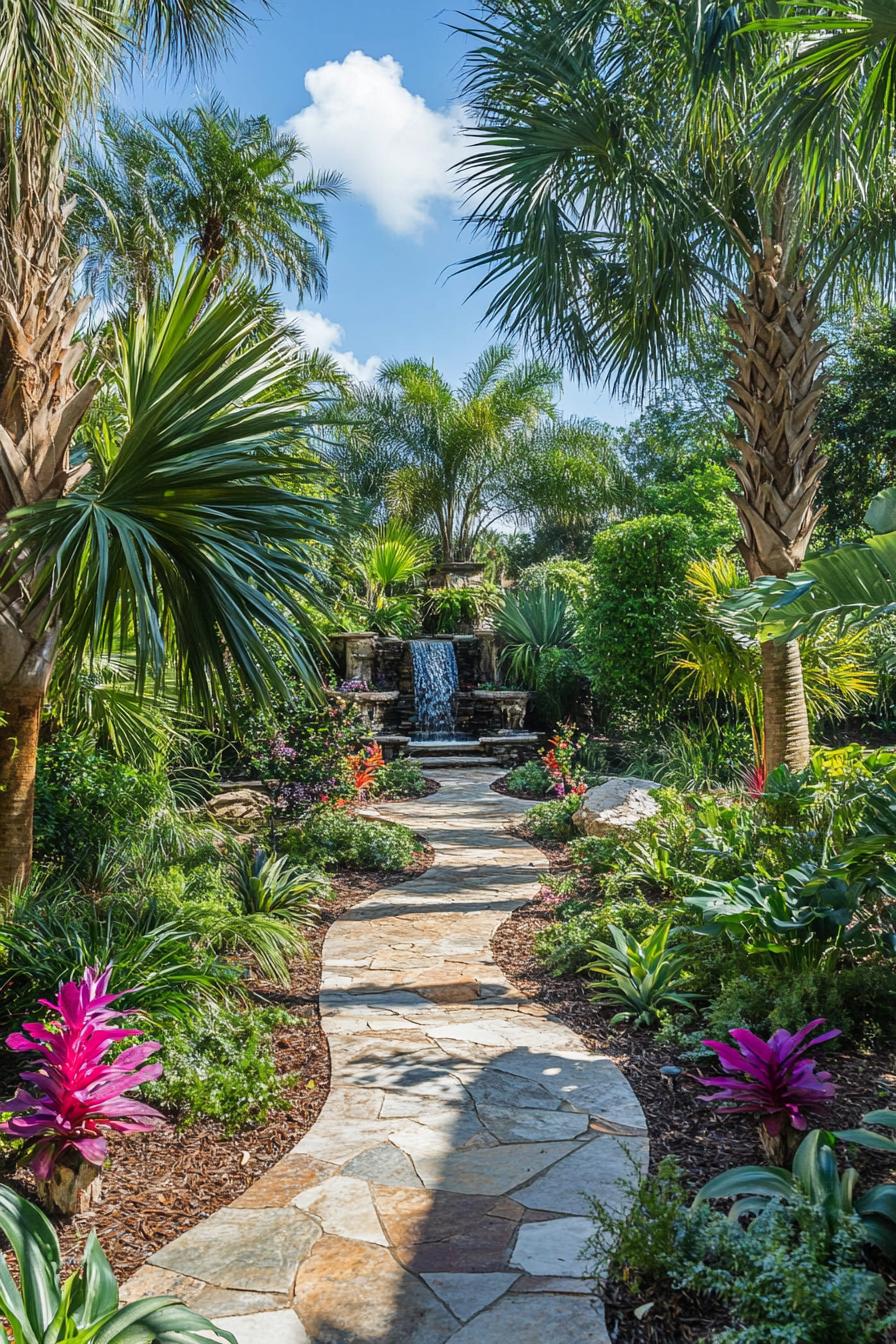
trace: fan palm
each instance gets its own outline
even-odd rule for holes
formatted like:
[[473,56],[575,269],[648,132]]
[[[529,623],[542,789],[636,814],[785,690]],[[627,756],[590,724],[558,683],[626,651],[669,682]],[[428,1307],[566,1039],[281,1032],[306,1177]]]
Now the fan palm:
[[[690,565],[686,578],[691,614],[672,642],[673,664],[669,675],[679,688],[698,701],[729,702],[744,713],[750,729],[756,766],[762,766],[766,760],[763,736],[762,692],[759,676],[760,648],[753,629],[749,633],[733,628],[729,619],[718,620],[742,579],[738,566],[728,557],[720,555],[711,560],[697,560]],[[819,717],[840,718],[875,694],[876,680],[868,645],[860,631],[839,631],[833,622],[821,623],[803,646],[804,682],[808,713],[813,720]]]
[[780,641],[811,635],[825,622],[836,621],[842,629],[857,629],[881,618],[891,616],[896,605],[896,487],[891,487],[874,497],[864,519],[871,533],[865,541],[845,544],[809,558],[800,571],[779,579],[768,577],[757,579],[749,588],[733,593],[721,608],[720,616],[730,627],[741,634],[759,639]]
[[74,179],[82,202],[74,223],[89,251],[88,275],[125,283],[125,290],[144,297],[154,278],[164,272],[175,243],[189,244],[198,260],[219,267],[219,280],[236,271],[320,297],[325,291],[330,224],[323,202],[340,196],[343,182],[337,173],[296,172],[308,152],[294,136],[275,130],[265,116],[244,117],[217,96],[182,113],[134,120],[107,109],[101,123],[102,153],[89,146],[82,151]]
[[405,637],[412,632],[419,620],[418,601],[412,593],[393,591],[407,586],[423,576],[431,564],[431,543],[396,518],[361,536],[355,561],[364,585],[362,615],[366,628],[383,634]]
[[[90,114],[107,87],[126,73],[135,53],[157,67],[205,62],[248,21],[240,0],[121,0],[10,0],[4,5],[0,49],[0,535],[7,536],[10,511],[64,500],[83,479],[87,464],[72,465],[72,439],[98,388],[93,379],[79,384],[74,377],[83,349],[75,334],[90,299],[73,299],[73,282],[79,259],[66,244],[66,222],[70,212],[67,151],[74,125]],[[15,580],[7,573],[0,589],[0,713],[8,719],[0,741],[0,888],[8,887],[29,863],[34,761],[40,705],[53,669],[60,627],[30,597],[25,571]]]
[[[823,466],[814,430],[826,346],[818,331],[827,297],[892,276],[896,214],[882,174],[863,173],[848,134],[853,108],[843,97],[823,155],[794,153],[781,164],[780,88],[795,39],[754,25],[779,11],[777,5],[756,0],[709,6],[696,0],[673,6],[654,0],[488,0],[481,20],[471,23],[466,100],[475,117],[474,146],[462,169],[474,203],[471,224],[488,241],[465,265],[493,287],[487,315],[511,336],[525,337],[550,358],[560,356],[581,376],[607,375],[624,392],[671,372],[686,343],[700,336],[717,308],[724,305],[731,342],[730,405],[740,425],[735,440],[742,555],[750,575],[785,575],[803,561],[819,515],[815,501]],[[799,645],[766,643],[761,652],[768,762],[804,766],[810,749]]]
[[[314,656],[317,638],[311,614],[320,604],[320,581],[308,545],[331,539],[325,504],[272,483],[278,471],[316,485],[320,471],[310,459],[298,461],[283,436],[301,431],[309,396],[276,394],[293,371],[297,352],[275,332],[260,334],[250,291],[224,290],[211,300],[212,272],[185,270],[168,301],[156,299],[115,327],[116,360],[106,380],[116,390],[121,410],[110,425],[92,425],[88,458],[77,468],[75,486],[62,498],[29,502],[8,514],[2,540],[7,569],[6,612],[21,604],[22,619],[44,661],[0,676],[0,706],[16,745],[0,759],[0,883],[8,884],[28,869],[37,731],[45,685],[55,661],[77,673],[92,657],[132,648],[138,687],[169,672],[182,692],[204,706],[221,700],[234,677],[263,699],[271,686],[286,692],[276,653],[283,653],[309,685],[317,680]],[[10,642],[0,636],[0,671]]]
[[[383,474],[387,503],[396,517],[437,535],[442,561],[470,561],[480,534],[513,509],[508,497],[508,481],[515,456],[541,421],[553,415],[560,379],[555,369],[540,361],[517,363],[512,345],[496,345],[485,350],[455,390],[433,366],[417,359],[385,364],[374,387],[356,389],[346,439],[355,440],[359,423],[363,435],[389,463]],[[336,449],[334,462],[344,456]]]

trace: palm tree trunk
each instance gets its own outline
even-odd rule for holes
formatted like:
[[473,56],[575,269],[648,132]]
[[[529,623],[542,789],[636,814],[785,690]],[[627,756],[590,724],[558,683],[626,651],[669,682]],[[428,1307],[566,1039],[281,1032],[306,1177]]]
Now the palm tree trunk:
[[[10,192],[10,172],[0,178],[0,541],[11,509],[60,498],[75,486],[88,468],[71,466],[69,452],[73,437],[98,387],[94,381],[77,388],[73,375],[84,348],[74,334],[90,299],[72,300],[72,281],[79,259],[65,248],[65,224],[74,202],[64,201],[65,174],[57,152],[27,141],[17,159],[16,194]],[[42,630],[40,617],[29,609],[19,586],[8,578],[0,588],[0,712],[6,720],[0,734],[0,892],[30,871],[36,749],[41,705],[49,681],[56,644],[55,633]]]
[[31,686],[10,684],[0,688],[0,714],[2,721],[0,728],[0,892],[7,892],[13,885],[26,882],[30,876],[32,860],[34,797],[38,742],[43,698]]
[[[739,513],[743,534],[739,547],[752,580],[764,574],[780,577],[800,568],[821,512],[814,504],[825,463],[819,452],[814,426],[824,383],[821,369],[828,347],[818,334],[819,317],[804,282],[784,275],[782,247],[766,238],[762,252],[751,256],[751,276],[745,292],[728,306],[727,322],[734,339],[731,355],[735,370],[730,380],[729,403],[741,426],[732,441],[739,457],[731,463],[742,490],[732,495]],[[762,649],[766,758],[770,769],[784,762],[797,770],[809,762],[810,739],[798,644]]]
[[766,760],[770,768],[783,763],[794,769],[802,769],[809,760],[810,742],[801,660],[798,643],[794,641],[782,644],[766,643],[761,647]]

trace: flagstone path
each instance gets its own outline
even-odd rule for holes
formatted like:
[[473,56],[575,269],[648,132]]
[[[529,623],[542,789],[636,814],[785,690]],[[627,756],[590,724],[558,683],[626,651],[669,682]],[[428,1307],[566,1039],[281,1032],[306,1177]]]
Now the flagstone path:
[[128,1284],[128,1296],[171,1292],[232,1331],[240,1344],[540,1344],[553,1337],[571,1344],[608,1344],[601,1305],[592,1295],[580,1254],[589,1236],[588,1195],[622,1206],[616,1181],[647,1161],[646,1123],[634,1094],[612,1061],[589,1053],[575,1034],[512,989],[492,960],[489,941],[510,912],[536,895],[543,856],[503,828],[528,805],[490,790],[493,771],[443,771],[441,791],[424,799],[381,806],[377,814],[407,823],[435,847],[435,863],[423,876],[368,898],[335,923],[324,946],[321,1010],[332,1057],[331,1093],[317,1122],[292,1151],[235,1202],[162,1249]]

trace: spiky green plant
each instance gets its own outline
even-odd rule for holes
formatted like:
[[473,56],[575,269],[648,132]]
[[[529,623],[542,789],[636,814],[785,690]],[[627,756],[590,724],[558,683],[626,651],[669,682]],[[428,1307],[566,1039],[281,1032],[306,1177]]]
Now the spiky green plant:
[[559,590],[545,585],[506,592],[494,612],[494,627],[503,640],[501,659],[508,679],[517,685],[530,689],[538,688],[538,663],[548,651],[571,649],[574,642],[576,622],[573,606],[568,596]]

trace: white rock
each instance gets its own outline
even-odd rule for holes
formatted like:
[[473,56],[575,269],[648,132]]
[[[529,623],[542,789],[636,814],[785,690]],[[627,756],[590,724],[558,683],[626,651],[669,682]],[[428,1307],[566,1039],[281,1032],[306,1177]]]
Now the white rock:
[[631,830],[637,823],[656,814],[660,810],[651,792],[661,787],[657,782],[631,777],[611,777],[602,784],[591,789],[584,795],[580,807],[573,817],[574,824],[579,831],[588,836],[603,836]]

